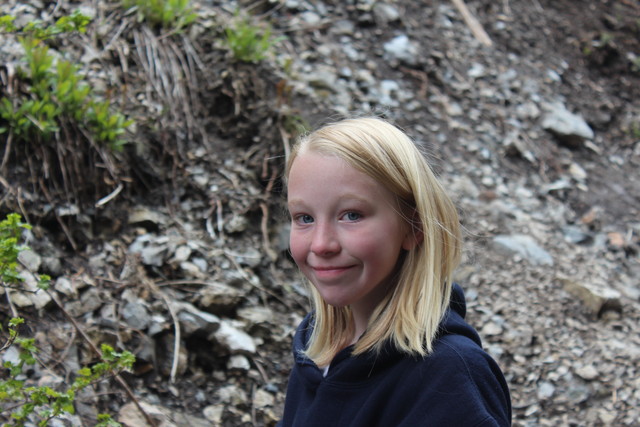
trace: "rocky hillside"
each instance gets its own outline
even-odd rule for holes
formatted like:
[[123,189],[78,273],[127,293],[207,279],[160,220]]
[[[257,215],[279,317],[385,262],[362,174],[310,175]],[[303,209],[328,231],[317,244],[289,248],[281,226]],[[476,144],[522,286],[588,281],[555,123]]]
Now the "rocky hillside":
[[[382,115],[400,126],[425,148],[460,210],[466,236],[465,259],[456,276],[468,298],[468,317],[503,370],[511,387],[515,426],[598,425],[636,425],[640,416],[640,80],[640,3],[636,0],[375,1],[371,0],[327,1],[286,0],[249,2],[193,1],[197,19],[181,34],[150,27],[113,1],[47,2],[6,0],[0,9],[25,21],[60,16],[78,7],[93,19],[87,33],[58,43],[52,49],[81,63],[88,80],[136,120],[127,150],[119,156],[121,189],[54,209],[17,163],[2,176],[2,212],[18,211],[35,226],[22,262],[27,270],[49,273],[54,279],[54,295],[94,342],[107,342],[137,354],[135,369],[122,375],[136,395],[133,402],[116,382],[101,385],[82,397],[70,425],[92,425],[98,411],[110,411],[126,426],[146,425],[136,403],[160,426],[273,426],[281,413],[290,361],[290,336],[307,309],[306,292],[287,251],[287,220],[283,210],[280,178],[285,155],[301,126],[312,128],[343,115]],[[3,321],[10,305],[25,318],[42,351],[41,364],[29,372],[29,381],[61,385],[78,367],[94,361],[86,343],[48,295],[12,292],[3,296]],[[224,32],[240,6],[258,22],[269,22],[278,40],[273,51],[260,63],[238,63],[229,53]],[[0,63],[6,76],[20,64],[20,50],[10,35],[0,35]],[[3,96],[11,92],[3,79]]]

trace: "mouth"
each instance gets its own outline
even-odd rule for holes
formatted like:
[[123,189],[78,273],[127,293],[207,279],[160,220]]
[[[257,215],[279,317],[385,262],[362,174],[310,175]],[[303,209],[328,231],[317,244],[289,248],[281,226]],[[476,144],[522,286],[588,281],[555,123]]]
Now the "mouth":
[[342,267],[338,266],[311,266],[312,270],[317,277],[321,279],[329,279],[334,278],[339,276],[348,270],[352,268],[352,266],[346,266]]

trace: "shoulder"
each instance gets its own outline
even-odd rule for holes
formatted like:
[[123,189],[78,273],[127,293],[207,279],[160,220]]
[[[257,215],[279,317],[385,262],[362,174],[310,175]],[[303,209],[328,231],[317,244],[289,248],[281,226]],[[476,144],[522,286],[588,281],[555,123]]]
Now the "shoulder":
[[442,365],[449,365],[453,368],[465,369],[471,366],[475,367],[489,363],[495,363],[489,354],[476,342],[470,338],[462,335],[444,335],[435,341],[433,352],[426,358],[432,363]]
[[426,395],[433,396],[440,396],[439,404],[447,406],[459,416],[464,418],[465,423],[473,419],[477,422],[483,420],[479,425],[510,425],[511,415],[511,407],[509,391],[505,378],[497,363],[482,349],[478,343],[467,337],[459,335],[445,335],[437,340],[434,344],[434,351],[428,356],[418,361],[418,369],[424,381]]
[[438,387],[441,379],[443,385],[452,391],[457,388],[461,390],[466,390],[478,380],[484,377],[493,377],[497,374],[502,375],[500,371],[494,373],[494,364],[497,369],[495,361],[474,341],[464,336],[458,335],[447,335],[435,340],[432,353],[422,358],[412,360],[420,372],[429,377],[429,384]]

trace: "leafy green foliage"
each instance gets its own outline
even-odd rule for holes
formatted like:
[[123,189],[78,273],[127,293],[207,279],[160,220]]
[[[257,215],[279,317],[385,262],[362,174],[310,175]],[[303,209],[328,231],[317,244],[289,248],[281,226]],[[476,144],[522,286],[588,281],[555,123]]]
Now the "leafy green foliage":
[[90,18],[76,10],[70,15],[61,17],[52,25],[46,25],[40,20],[31,21],[22,29],[17,28],[14,23],[15,17],[8,15],[0,16],[0,28],[8,32],[16,33],[20,33],[36,39],[43,40],[51,38],[64,33],[68,33],[76,31],[82,33],[86,32],[86,27],[90,22]]
[[23,95],[10,98],[4,97],[0,99],[0,134],[9,132],[26,142],[39,139],[47,140],[60,129],[62,123],[71,122],[89,131],[90,135],[98,142],[107,144],[113,149],[119,150],[127,142],[121,137],[133,122],[118,112],[112,113],[109,100],[105,100],[92,93],[90,86],[84,81],[77,66],[68,61],[54,58],[44,40],[55,36],[73,31],[84,32],[89,22],[89,18],[75,11],[72,15],[63,17],[48,27],[39,21],[31,22],[21,29],[15,28],[13,16],[0,16],[0,29],[22,35],[19,39],[25,53],[26,70],[19,70],[23,81],[31,83]]
[[197,16],[190,6],[190,0],[123,0],[122,3],[125,8],[137,8],[138,21],[146,21],[153,26],[160,26],[166,29],[173,29],[178,30],[187,26],[194,21]]
[[[27,423],[36,421],[38,426],[46,426],[52,419],[64,414],[75,414],[74,404],[76,395],[79,391],[111,376],[122,370],[130,369],[135,361],[133,354],[127,351],[117,352],[111,347],[105,344],[101,345],[101,354],[100,361],[92,366],[80,369],[76,374],[75,380],[64,390],[56,390],[48,386],[31,386],[27,384],[24,373],[25,366],[37,364],[35,338],[24,338],[19,335],[18,329],[24,322],[23,318],[15,317],[10,319],[7,325],[8,337],[0,348],[0,353],[15,345],[18,349],[19,355],[17,360],[6,360],[1,367],[5,372],[0,381],[0,414],[10,414],[11,422],[3,426],[23,426]],[[11,213],[0,224],[0,273],[3,287],[20,285],[21,281],[16,270],[19,253],[27,247],[19,244],[22,231],[30,228],[28,224],[22,223],[19,214]],[[104,427],[120,426],[108,415],[100,414],[97,426]],[[41,276],[41,284],[48,284],[49,277]]]
[[19,275],[17,270],[18,254],[27,247],[18,244],[23,230],[30,229],[29,225],[21,222],[21,217],[17,214],[13,213],[8,215],[6,219],[0,222],[0,278],[3,286],[9,284],[18,284],[22,282],[22,279]]
[[[8,426],[24,426],[26,422],[36,420],[38,426],[47,426],[50,420],[64,414],[75,414],[74,404],[77,393],[81,390],[111,376],[120,371],[131,368],[136,358],[129,351],[115,352],[113,348],[105,344],[101,346],[102,356],[100,362],[90,367],[85,367],[77,371],[75,381],[64,390],[59,391],[47,386],[28,386],[22,375],[25,365],[32,365],[37,362],[36,357],[37,349],[32,338],[19,338],[15,328],[22,322],[22,318],[12,318],[9,324],[10,345],[15,344],[21,349],[18,362],[7,361],[3,364],[3,368],[8,371],[8,378],[0,381],[0,412],[11,411],[12,424],[4,424]],[[121,426],[106,414],[99,414],[97,426]]]
[[96,101],[89,102],[87,112],[87,121],[89,127],[98,140],[106,142],[115,150],[120,151],[127,141],[120,137],[125,132],[126,128],[132,124],[133,120],[128,119],[122,114],[118,112],[110,113],[110,103],[108,100],[100,101]]
[[259,62],[266,58],[273,46],[279,42],[282,38],[273,38],[270,25],[264,25],[260,26],[253,23],[249,17],[240,17],[238,14],[230,27],[225,28],[226,42],[234,58],[242,62],[255,63]]

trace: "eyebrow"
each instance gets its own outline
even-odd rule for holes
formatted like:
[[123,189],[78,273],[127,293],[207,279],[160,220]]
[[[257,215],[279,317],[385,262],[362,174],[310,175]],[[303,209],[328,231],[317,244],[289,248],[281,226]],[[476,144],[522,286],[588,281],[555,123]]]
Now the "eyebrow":
[[[369,200],[356,194],[348,193],[341,196],[340,195],[339,202],[345,201],[349,201],[351,200],[362,203],[370,203]],[[297,199],[292,199],[287,202],[289,207],[303,206],[307,203],[302,199],[296,198]]]

